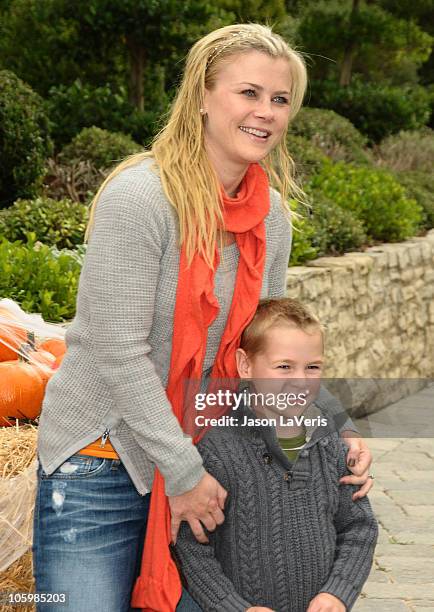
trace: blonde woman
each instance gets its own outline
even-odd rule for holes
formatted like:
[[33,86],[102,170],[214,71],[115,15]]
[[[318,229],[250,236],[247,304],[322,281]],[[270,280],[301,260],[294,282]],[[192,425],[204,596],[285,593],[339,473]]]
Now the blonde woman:
[[[202,377],[207,371],[213,377],[234,375],[234,356],[242,329],[253,317],[259,298],[283,296],[290,248],[290,226],[285,208],[289,194],[298,195],[285,142],[287,125],[300,109],[306,87],[306,72],[303,58],[267,27],[256,24],[226,26],[205,36],[192,47],[169,119],[149,151],[135,155],[120,164],[102,185],[94,200],[88,233],[89,243],[79,285],[76,316],[67,333],[67,353],[61,367],[49,383],[40,419],[38,447],[39,462],[33,550],[37,592],[67,594],[65,609],[81,612],[99,610],[125,612],[132,606],[165,612],[174,611],[182,594],[179,578],[168,551],[168,541],[175,541],[180,522],[187,521],[199,542],[206,542],[203,526],[211,531],[224,520],[225,490],[203,467],[199,452],[182,430],[184,379]],[[357,495],[364,496],[372,484],[367,475],[371,457],[365,443],[351,431],[351,421],[342,427],[342,434],[350,439],[349,465],[354,464],[348,482],[363,485]],[[184,590],[178,610],[200,609]],[[130,603],[134,584],[139,572],[144,539],[144,567]],[[149,503],[154,505],[146,532]],[[37,610],[45,610],[48,604],[40,603]]]

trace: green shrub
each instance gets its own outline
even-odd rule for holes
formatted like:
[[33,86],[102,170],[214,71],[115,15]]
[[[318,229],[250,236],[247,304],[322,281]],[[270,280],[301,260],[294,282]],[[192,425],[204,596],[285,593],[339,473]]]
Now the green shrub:
[[305,138],[289,133],[287,136],[287,147],[290,154],[295,163],[296,169],[296,174],[302,182],[312,175],[320,170],[327,158],[318,146],[317,147],[310,142]]
[[368,238],[364,229],[363,224],[352,211],[342,208],[326,197],[318,190],[315,191],[311,190],[310,195],[312,203],[312,225],[314,232],[312,243],[318,250],[318,256],[329,255],[341,255],[346,252],[358,250],[369,242]]
[[306,191],[311,203],[311,209],[304,209],[299,206],[292,206],[298,215],[293,217],[293,236],[290,265],[300,265],[317,257],[328,255],[340,255],[346,252],[357,250],[368,244],[369,240],[364,230],[362,222],[349,210],[342,209],[332,201],[328,199],[318,190],[314,191],[308,187]]
[[131,154],[136,153],[144,149],[132,140],[130,136],[120,133],[114,133],[94,126],[89,128],[85,128],[67,145],[61,151],[59,158],[62,163],[66,163],[84,161],[90,161],[95,168],[102,169],[112,166],[116,162]]
[[82,266],[84,262],[84,258],[87,250],[87,245],[88,244],[84,243],[79,245],[73,249],[68,249],[64,248],[59,250],[55,245],[50,248],[51,253],[57,258],[63,255],[67,255],[79,263],[80,266]]
[[89,161],[84,161],[65,163],[60,163],[58,159],[48,158],[46,173],[44,177],[43,192],[45,197],[58,200],[66,198],[77,202],[89,204],[97,190],[109,173],[108,169],[98,169]]
[[294,201],[291,201],[291,208],[295,213],[292,217],[292,241],[289,265],[294,266],[301,265],[310,260],[315,259],[318,255],[319,249],[313,245],[315,235],[315,231],[308,209],[301,206]]
[[[429,122],[426,124],[432,129],[434,129],[434,83],[430,83],[426,84],[426,89],[428,93],[430,102],[431,114]],[[432,59],[433,57],[431,54],[431,62],[432,64]],[[428,65],[428,61],[426,65]]]
[[26,241],[27,232],[33,232],[36,240],[62,248],[69,248],[83,243],[85,229],[88,218],[88,208],[84,205],[65,199],[59,201],[48,198],[39,197],[33,200],[19,200],[11,207],[0,212],[0,235],[11,241]]
[[434,131],[428,128],[426,128],[416,131],[402,131],[395,135],[390,136],[383,140],[375,149],[375,154],[378,165],[385,166],[393,170],[400,171],[413,171],[432,172],[434,167]]
[[49,155],[52,149],[52,145],[49,134],[49,123],[44,111],[42,99],[30,87],[9,71],[3,70],[0,74],[0,208],[8,205],[18,197],[31,197],[35,192],[44,171],[45,158]]
[[81,267],[77,259],[66,253],[61,252],[57,255],[52,252],[49,246],[34,242],[35,236],[30,233],[28,244],[17,242],[12,243],[4,239],[0,240],[0,295],[17,301],[23,309],[29,312],[39,312],[45,320],[55,322],[70,319],[74,316],[78,283]]
[[305,107],[298,114],[290,126],[290,133],[303,137],[308,140],[328,157],[336,161],[353,161],[357,163],[370,163],[371,159],[368,153],[364,148],[368,139],[358,131],[350,121],[331,110]]
[[405,172],[397,172],[395,175],[397,180],[404,188],[408,196],[416,200],[423,210],[423,224],[426,229],[434,228],[434,174],[432,173],[417,171],[409,171]]
[[109,85],[101,86],[96,88],[90,85],[84,85],[78,80],[69,86],[62,85],[51,87],[46,104],[47,111],[52,125],[52,136],[58,150],[71,141],[83,128],[95,126],[112,131],[128,134],[137,142],[146,145],[158,130],[158,122],[161,111],[153,106],[151,111],[139,112],[127,100],[125,91],[116,91]]
[[341,207],[352,211],[363,223],[368,237],[381,241],[398,241],[409,237],[415,234],[423,221],[423,217],[421,207],[415,200],[408,197],[404,189],[388,171],[355,166],[351,164],[327,162],[319,173],[311,178],[310,185],[315,190],[319,190],[328,198]]
[[378,142],[387,136],[403,130],[413,130],[421,128],[428,122],[430,115],[430,96],[423,86],[409,85],[391,86],[379,83],[366,82],[354,77],[349,87],[340,87],[336,82],[328,81],[312,82],[311,89],[311,101],[312,105],[331,109],[350,120],[354,126],[369,138],[373,142]]

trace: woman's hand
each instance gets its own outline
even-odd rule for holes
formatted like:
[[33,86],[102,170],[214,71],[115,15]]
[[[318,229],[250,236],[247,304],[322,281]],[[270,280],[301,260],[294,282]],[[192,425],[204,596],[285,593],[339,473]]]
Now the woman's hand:
[[206,536],[201,523],[205,526],[208,531],[214,531],[217,525],[223,523],[224,519],[223,510],[227,492],[214,477],[206,473],[195,487],[181,495],[173,496],[168,497],[171,515],[171,535],[173,544],[176,544],[176,540],[180,524],[184,520],[188,522],[195,537],[200,543],[207,543],[208,539]]
[[308,607],[307,612],[346,612],[346,607],[341,600],[334,596],[328,593],[320,593],[312,599]]
[[373,480],[369,474],[372,461],[372,455],[364,439],[355,432],[350,430],[345,430],[341,435],[349,449],[347,456],[347,464],[352,474],[341,478],[339,483],[344,484],[362,485],[358,491],[351,497],[354,501],[365,496],[369,492],[373,485]]

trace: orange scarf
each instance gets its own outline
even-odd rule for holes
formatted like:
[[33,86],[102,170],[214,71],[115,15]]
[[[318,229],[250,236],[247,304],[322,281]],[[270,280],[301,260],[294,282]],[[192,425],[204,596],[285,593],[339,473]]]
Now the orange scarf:
[[[237,376],[235,354],[243,330],[253,317],[260,297],[266,253],[266,237],[264,220],[270,208],[268,179],[260,165],[255,163],[249,166],[236,198],[228,198],[223,192],[222,197],[224,208],[224,230],[234,233],[240,254],[235,286],[230,310],[210,378],[233,378]],[[174,413],[181,424],[183,420],[184,384],[186,380],[201,379],[206,348],[208,328],[215,319],[219,311],[219,305],[213,291],[215,270],[219,263],[219,254],[216,248],[213,270],[209,268],[200,255],[195,255],[189,268],[183,247],[180,256],[179,274],[175,307],[173,339],[169,377],[166,391]],[[170,512],[162,475],[156,468],[153,483],[149,514],[140,575],[134,587],[131,605],[147,612],[174,612],[181,595],[182,588],[178,571],[170,553]]]

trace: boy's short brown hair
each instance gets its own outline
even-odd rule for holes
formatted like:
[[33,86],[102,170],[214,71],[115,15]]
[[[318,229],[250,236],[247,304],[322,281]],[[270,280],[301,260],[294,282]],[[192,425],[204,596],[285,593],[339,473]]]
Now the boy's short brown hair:
[[315,331],[320,331],[324,342],[324,329],[319,320],[306,306],[297,300],[289,298],[270,298],[261,300],[258,305],[256,312],[252,320],[244,330],[241,337],[240,346],[247,354],[252,355],[260,353],[264,348],[264,344],[265,334],[267,330],[279,324],[285,324],[295,328],[301,329],[306,332]]

